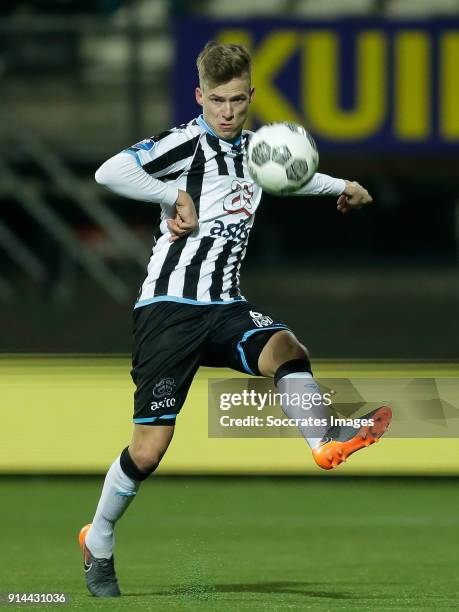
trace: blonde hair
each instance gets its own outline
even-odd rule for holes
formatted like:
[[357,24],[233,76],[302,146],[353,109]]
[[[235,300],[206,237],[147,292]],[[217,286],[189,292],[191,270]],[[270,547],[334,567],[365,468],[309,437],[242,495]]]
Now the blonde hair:
[[206,83],[213,85],[220,85],[226,83],[234,78],[246,76],[250,79],[251,73],[251,58],[249,52],[243,45],[237,44],[220,44],[215,41],[209,41],[198,55],[197,60],[197,65],[200,84]]

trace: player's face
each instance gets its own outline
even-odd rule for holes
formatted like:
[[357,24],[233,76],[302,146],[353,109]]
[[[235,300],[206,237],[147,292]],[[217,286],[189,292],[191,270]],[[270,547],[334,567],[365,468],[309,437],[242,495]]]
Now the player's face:
[[251,87],[249,77],[243,77],[241,78],[234,78],[229,82],[214,87],[206,83],[202,83],[201,86],[196,88],[196,100],[203,108],[203,115],[204,119],[211,129],[222,139],[231,140],[237,138],[240,134],[247,116],[249,106],[255,89]]

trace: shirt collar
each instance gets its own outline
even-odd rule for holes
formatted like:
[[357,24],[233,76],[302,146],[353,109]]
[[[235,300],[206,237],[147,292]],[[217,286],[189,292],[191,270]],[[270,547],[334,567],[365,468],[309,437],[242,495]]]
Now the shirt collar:
[[215,133],[210,127],[204,119],[202,113],[197,119],[197,123],[211,135],[217,138],[235,146],[240,146],[242,139],[241,135],[235,139],[229,140],[222,138]]

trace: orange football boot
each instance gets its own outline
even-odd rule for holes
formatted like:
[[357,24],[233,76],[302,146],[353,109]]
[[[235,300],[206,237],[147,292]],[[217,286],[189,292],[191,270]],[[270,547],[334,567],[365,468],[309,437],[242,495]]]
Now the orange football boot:
[[[324,469],[329,470],[334,468],[345,462],[351,454],[378,441],[388,428],[392,418],[392,409],[386,406],[381,407],[359,418],[364,419],[373,419],[374,424],[362,426],[353,436],[351,432],[349,439],[342,440],[326,434],[318,446],[312,450],[312,454],[318,466]],[[342,430],[347,430],[350,428],[346,427]]]
[[87,533],[89,530],[92,524],[90,523],[85,525],[81,528],[81,529],[79,533],[79,544],[82,551],[85,556],[87,550],[85,544],[85,540]]
[[121,595],[114,567],[114,559],[113,554],[109,559],[101,558],[97,558],[92,555],[85,542],[87,533],[92,524],[87,524],[79,531],[79,544],[83,554],[85,580],[88,589],[91,594],[96,597],[118,597]]

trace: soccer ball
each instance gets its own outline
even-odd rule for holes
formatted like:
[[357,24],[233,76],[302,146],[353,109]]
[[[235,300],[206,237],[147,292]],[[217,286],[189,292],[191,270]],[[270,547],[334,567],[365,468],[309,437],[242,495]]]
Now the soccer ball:
[[313,138],[300,124],[288,122],[274,123],[262,127],[251,137],[248,148],[248,169],[253,179],[266,191],[272,194],[283,194],[296,191],[311,179],[317,169],[319,158],[317,148]]

